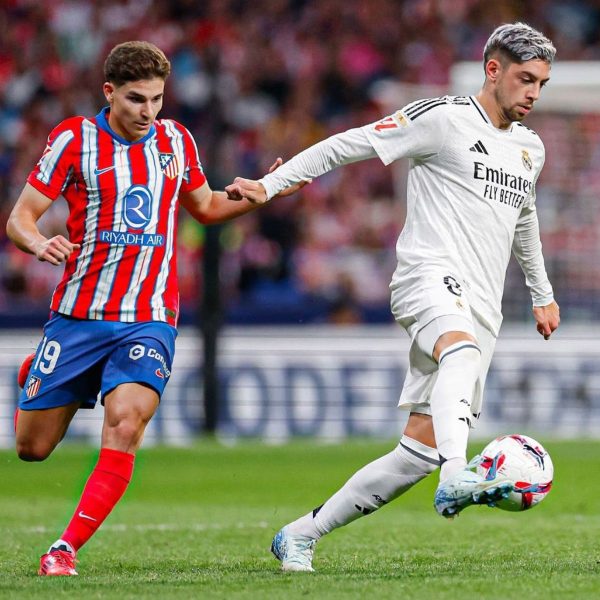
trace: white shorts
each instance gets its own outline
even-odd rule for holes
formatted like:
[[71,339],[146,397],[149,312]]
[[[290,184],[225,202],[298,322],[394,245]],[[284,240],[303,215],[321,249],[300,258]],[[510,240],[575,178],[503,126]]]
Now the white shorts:
[[[437,378],[438,364],[431,356],[436,342],[442,334],[452,331],[461,331],[469,334],[475,338],[481,351],[481,366],[480,375],[475,387],[471,405],[473,415],[472,426],[476,423],[482,408],[483,391],[487,374],[497,339],[472,310],[462,288],[454,285],[445,286],[443,280],[427,280],[423,282],[422,308],[412,315],[396,319],[405,328],[411,339],[411,345],[409,355],[409,367],[399,401],[400,408],[423,414],[431,414],[430,403],[431,392]],[[448,295],[441,288],[448,287]]]

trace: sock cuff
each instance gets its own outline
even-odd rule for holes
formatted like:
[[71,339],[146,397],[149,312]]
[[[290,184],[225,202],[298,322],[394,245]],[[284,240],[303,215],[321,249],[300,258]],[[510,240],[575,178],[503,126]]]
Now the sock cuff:
[[130,483],[133,471],[135,458],[134,454],[129,453],[107,448],[101,448],[97,464],[95,470],[115,475],[123,479]]
[[458,342],[449,346],[442,351],[439,356],[438,364],[441,364],[444,359],[449,356],[464,349],[472,349],[476,350],[481,355],[481,350],[478,345],[474,342],[466,340],[462,340]]
[[439,454],[436,448],[430,447],[416,440],[405,435],[403,435],[400,441],[400,446],[414,456],[428,463],[438,466],[441,464]]

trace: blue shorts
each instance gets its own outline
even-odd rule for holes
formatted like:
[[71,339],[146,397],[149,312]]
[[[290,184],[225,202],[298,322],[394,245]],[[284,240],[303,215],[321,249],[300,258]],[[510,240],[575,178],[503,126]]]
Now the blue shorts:
[[99,394],[102,402],[107,394],[122,383],[137,383],[144,384],[156,390],[161,395],[170,376],[177,332],[173,326],[160,322],[127,323],[111,321],[80,320],[54,313],[44,327],[44,336],[37,349],[35,358],[26,384],[19,397],[19,409],[24,410],[48,409],[81,401],[81,408],[94,408]]

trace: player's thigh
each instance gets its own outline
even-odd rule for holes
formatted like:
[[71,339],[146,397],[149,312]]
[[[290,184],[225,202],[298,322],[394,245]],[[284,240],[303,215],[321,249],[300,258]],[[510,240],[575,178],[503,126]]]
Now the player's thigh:
[[158,392],[154,389],[145,384],[129,382],[121,384],[110,391],[104,398],[105,415],[102,433],[102,447],[133,453],[138,449],[142,441],[146,426],[158,408],[160,400]]
[[118,386],[131,383],[144,385],[154,390],[160,399],[170,377],[175,350],[176,329],[165,323],[149,322],[132,324],[123,324],[117,340],[103,369],[101,387],[101,397],[103,401]]
[[102,437],[102,446],[133,453],[141,443],[146,426],[158,407],[162,394],[170,376],[175,347],[176,329],[165,323],[153,322],[143,322],[134,324],[123,324],[120,331],[119,339],[105,365],[102,377],[101,395],[105,410],[105,418]]
[[106,323],[68,318],[55,313],[45,326],[43,337],[38,347],[24,388],[19,395],[19,408],[25,411],[46,410],[78,403],[85,408],[93,408],[100,388],[100,376],[104,362],[111,349],[110,341],[112,336],[111,325]]
[[433,355],[435,346],[439,338],[450,332],[458,332],[458,336],[467,335],[477,340],[477,335],[473,317],[469,310],[469,315],[461,314],[446,314],[431,318],[432,314],[428,313],[424,315],[422,321],[416,321],[408,328],[412,341],[409,353],[409,367],[407,371],[399,402],[400,408],[416,413],[430,415],[430,397],[437,378],[438,364]]
[[431,356],[439,363],[439,358],[443,351],[451,346],[459,342],[466,341],[472,342],[473,344],[477,344],[477,340],[473,335],[463,331],[454,330],[452,331],[448,331],[440,335],[436,342]]
[[67,405],[43,410],[19,410],[15,428],[16,444],[17,455],[24,460],[33,461],[45,460],[64,436],[71,421],[80,406],[78,401]]
[[415,348],[413,350],[433,359],[436,363],[441,352],[455,343],[462,341],[469,341],[477,343],[476,332],[476,328],[473,316],[470,312],[469,314],[449,314],[437,316],[426,324],[416,333],[414,341]]

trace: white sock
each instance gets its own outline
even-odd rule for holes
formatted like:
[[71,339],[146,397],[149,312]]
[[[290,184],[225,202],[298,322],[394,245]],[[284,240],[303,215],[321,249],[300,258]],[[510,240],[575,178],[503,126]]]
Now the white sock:
[[467,463],[466,458],[467,444],[472,416],[471,405],[474,388],[480,373],[480,351],[475,343],[468,341],[461,341],[446,348],[439,357],[439,372],[431,394],[430,402],[436,443],[442,465],[440,480],[444,480],[457,471],[463,469]]
[[450,477],[456,472],[464,470],[467,464],[466,459],[460,458],[454,458],[447,460],[441,465],[440,474],[440,482],[444,481]]
[[62,539],[59,539],[53,543],[47,552],[49,553],[54,550],[61,550],[65,549],[73,555],[77,554],[76,553],[72,546],[66,541]]
[[358,518],[369,514],[401,495],[439,466],[439,459],[437,450],[404,435],[398,446],[391,452],[370,463],[355,473],[338,492],[331,497],[321,506],[288,525],[291,532],[317,539],[335,529],[351,522]]

